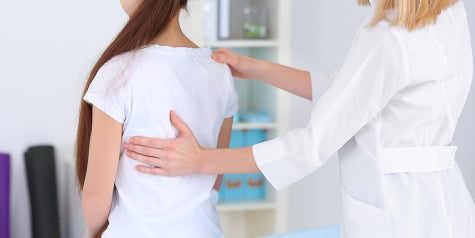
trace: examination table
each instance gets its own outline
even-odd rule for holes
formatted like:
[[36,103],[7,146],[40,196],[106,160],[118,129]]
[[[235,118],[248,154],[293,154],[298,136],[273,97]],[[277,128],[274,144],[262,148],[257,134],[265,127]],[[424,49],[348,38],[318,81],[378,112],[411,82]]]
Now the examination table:
[[320,227],[296,231],[292,232],[274,235],[270,235],[262,237],[263,238],[338,238],[339,236],[339,226],[337,225],[332,225],[334,226]]

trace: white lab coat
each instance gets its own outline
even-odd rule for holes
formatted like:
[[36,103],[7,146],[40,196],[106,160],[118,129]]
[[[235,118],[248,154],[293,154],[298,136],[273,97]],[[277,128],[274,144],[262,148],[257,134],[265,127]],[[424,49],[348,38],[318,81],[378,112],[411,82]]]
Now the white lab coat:
[[[328,90],[315,103],[309,124],[306,128],[291,131],[284,137],[255,145],[253,151],[258,166],[271,184],[278,189],[285,187],[308,175],[324,164],[330,156],[339,150],[343,209],[341,237],[349,238],[475,238],[475,206],[454,160],[456,148],[452,143],[455,127],[468,95],[473,74],[473,63],[470,37],[463,3],[460,1],[441,13],[436,24],[411,32],[399,27],[393,27],[384,21],[373,27],[363,27],[358,33],[350,51]],[[327,76],[324,74],[312,74],[312,82]]]

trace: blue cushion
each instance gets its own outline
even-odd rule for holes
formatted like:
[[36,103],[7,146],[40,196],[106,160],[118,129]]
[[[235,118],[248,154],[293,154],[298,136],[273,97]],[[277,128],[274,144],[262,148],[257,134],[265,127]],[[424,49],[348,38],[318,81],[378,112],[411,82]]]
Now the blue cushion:
[[338,238],[339,236],[339,227],[338,225],[334,225],[332,226],[315,228],[297,231],[282,234],[274,235],[270,235],[262,237],[263,238]]

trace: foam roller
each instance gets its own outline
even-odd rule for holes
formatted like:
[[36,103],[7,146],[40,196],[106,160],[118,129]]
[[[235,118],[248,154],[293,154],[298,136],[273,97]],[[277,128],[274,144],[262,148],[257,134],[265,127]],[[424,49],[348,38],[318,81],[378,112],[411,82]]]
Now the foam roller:
[[28,186],[30,198],[32,225],[32,230],[33,238],[60,238],[59,227],[58,204],[56,183],[55,160],[54,148],[51,146],[36,146],[34,147],[30,147],[25,153],[25,161],[27,174]]

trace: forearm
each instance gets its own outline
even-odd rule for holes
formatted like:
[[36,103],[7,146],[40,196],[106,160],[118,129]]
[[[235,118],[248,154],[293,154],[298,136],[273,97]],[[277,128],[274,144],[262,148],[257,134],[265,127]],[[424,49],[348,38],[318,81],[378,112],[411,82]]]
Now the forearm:
[[245,147],[241,148],[237,148],[209,149],[203,149],[198,156],[203,166],[201,172],[203,174],[222,174],[245,173],[258,173],[259,171],[252,152],[252,147]]
[[104,227],[107,222],[111,206],[112,196],[107,196],[95,195],[83,193],[82,200],[83,212],[88,233],[89,237],[96,237],[98,233],[100,233]]
[[122,128],[122,124],[117,122],[95,107],[94,106],[93,111],[92,128],[90,140],[89,156],[87,164],[87,170],[82,195],[82,201],[84,216],[90,237],[95,237],[104,230],[103,229],[107,222],[112,202],[114,187],[114,183],[118,166],[120,151]]
[[252,63],[253,71],[252,78],[274,86],[304,98],[311,100],[312,98],[312,89],[310,73],[306,71],[300,70],[282,65],[274,63],[261,60],[254,60]]

